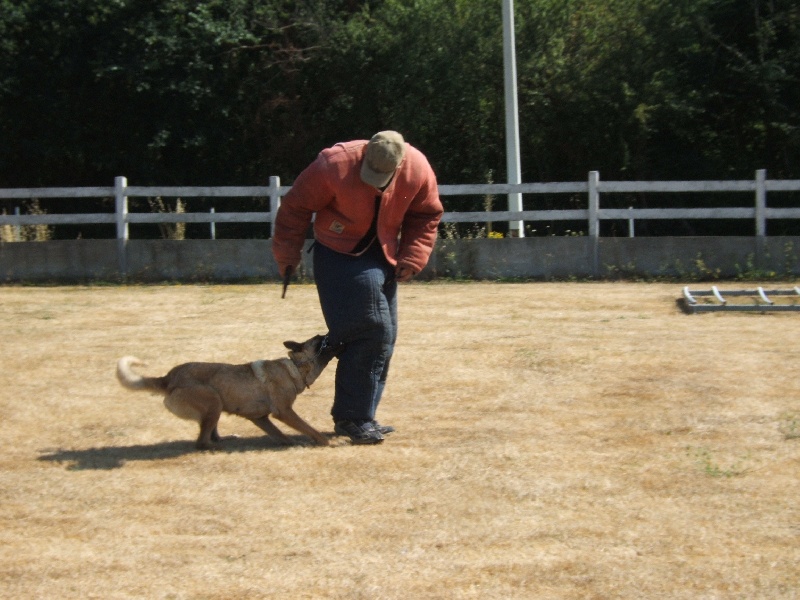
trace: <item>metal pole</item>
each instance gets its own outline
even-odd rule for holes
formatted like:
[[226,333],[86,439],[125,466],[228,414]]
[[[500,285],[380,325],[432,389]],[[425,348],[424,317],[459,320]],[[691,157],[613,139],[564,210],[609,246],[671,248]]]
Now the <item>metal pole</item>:
[[[212,220],[210,223],[210,238],[213,240],[217,239],[216,238],[216,232],[215,227],[216,223]],[[212,215],[215,214],[215,208],[211,207],[210,212]]]
[[[509,184],[521,184],[521,173],[519,147],[519,136],[515,47],[514,15],[513,0],[503,0],[504,69],[505,112],[507,162],[507,176]],[[508,193],[508,211],[522,211],[522,193]],[[524,237],[524,227],[522,221],[509,221],[509,232],[512,237]]]

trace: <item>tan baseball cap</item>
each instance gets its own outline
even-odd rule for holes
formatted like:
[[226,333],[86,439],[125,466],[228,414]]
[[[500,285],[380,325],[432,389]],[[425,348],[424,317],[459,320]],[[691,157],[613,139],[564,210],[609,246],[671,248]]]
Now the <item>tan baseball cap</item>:
[[376,133],[367,144],[361,170],[361,180],[375,187],[380,188],[388,184],[404,157],[406,148],[403,136],[395,131],[388,130]]

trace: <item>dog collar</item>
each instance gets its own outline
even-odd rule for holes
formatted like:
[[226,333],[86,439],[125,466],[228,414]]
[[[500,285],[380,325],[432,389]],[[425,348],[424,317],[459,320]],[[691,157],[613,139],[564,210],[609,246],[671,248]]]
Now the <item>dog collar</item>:
[[309,387],[306,383],[304,378],[300,372],[297,366],[290,357],[283,362],[287,368],[297,389],[298,394],[303,391]]

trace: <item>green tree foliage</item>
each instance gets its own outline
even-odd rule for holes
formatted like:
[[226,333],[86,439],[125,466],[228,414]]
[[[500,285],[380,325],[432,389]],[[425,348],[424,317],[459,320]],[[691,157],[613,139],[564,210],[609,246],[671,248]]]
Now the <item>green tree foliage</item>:
[[63,184],[97,182],[123,173],[140,183],[215,183],[263,177],[257,161],[265,148],[280,147],[280,139],[265,140],[255,137],[263,124],[279,117],[281,107],[291,102],[291,78],[324,41],[328,19],[326,12],[290,1],[254,2],[247,0],[154,1],[120,0],[33,0],[17,4],[17,12],[0,14],[0,30],[12,31],[6,43],[13,48],[2,65],[2,129],[5,139],[15,140],[14,146],[2,150],[4,184],[32,185],[55,180]]
[[766,167],[773,176],[797,176],[798,142],[798,53],[800,49],[799,9],[792,0],[533,0],[521,5],[520,63],[522,122],[528,124],[524,132],[533,159],[531,176],[555,179],[581,177],[588,169],[598,169],[608,178],[678,178],[751,177],[755,168]]
[[333,47],[307,68],[310,84],[308,95],[315,99],[323,98],[322,104],[315,102],[315,110],[326,144],[353,137],[368,137],[377,130],[392,128],[402,131],[408,139],[428,155],[441,181],[465,183],[490,181],[499,164],[504,168],[502,61],[502,34],[499,7],[489,3],[470,0],[433,0],[413,2],[388,0],[371,10],[366,10],[348,21],[338,33]]
[[[397,128],[428,155],[443,184],[505,180],[501,4],[492,0],[0,0],[0,186],[99,185],[122,173],[138,184],[221,185],[263,183],[272,174],[289,183],[322,147],[343,139],[366,137],[381,128]],[[587,170],[598,169],[606,179],[751,177],[755,168],[767,168],[771,177],[796,177],[800,148],[800,10],[794,0],[515,0],[523,180],[584,180]]]
[[698,19],[699,45],[705,51],[698,51],[691,57],[695,60],[688,66],[685,87],[696,94],[698,102],[708,118],[702,122],[695,122],[702,141],[710,150],[706,156],[716,172],[737,174],[751,171],[754,163],[768,168],[772,176],[796,177],[800,156],[800,43],[800,6],[796,2],[756,0],[748,2],[725,0],[707,3],[708,10]]

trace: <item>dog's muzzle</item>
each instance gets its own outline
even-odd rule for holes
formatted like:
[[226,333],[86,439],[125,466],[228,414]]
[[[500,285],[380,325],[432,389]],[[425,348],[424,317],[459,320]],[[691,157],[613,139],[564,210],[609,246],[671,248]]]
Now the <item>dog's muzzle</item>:
[[344,349],[344,343],[341,342],[335,345],[331,343],[328,335],[326,335],[321,342],[320,347],[318,353],[323,356],[338,357]]

